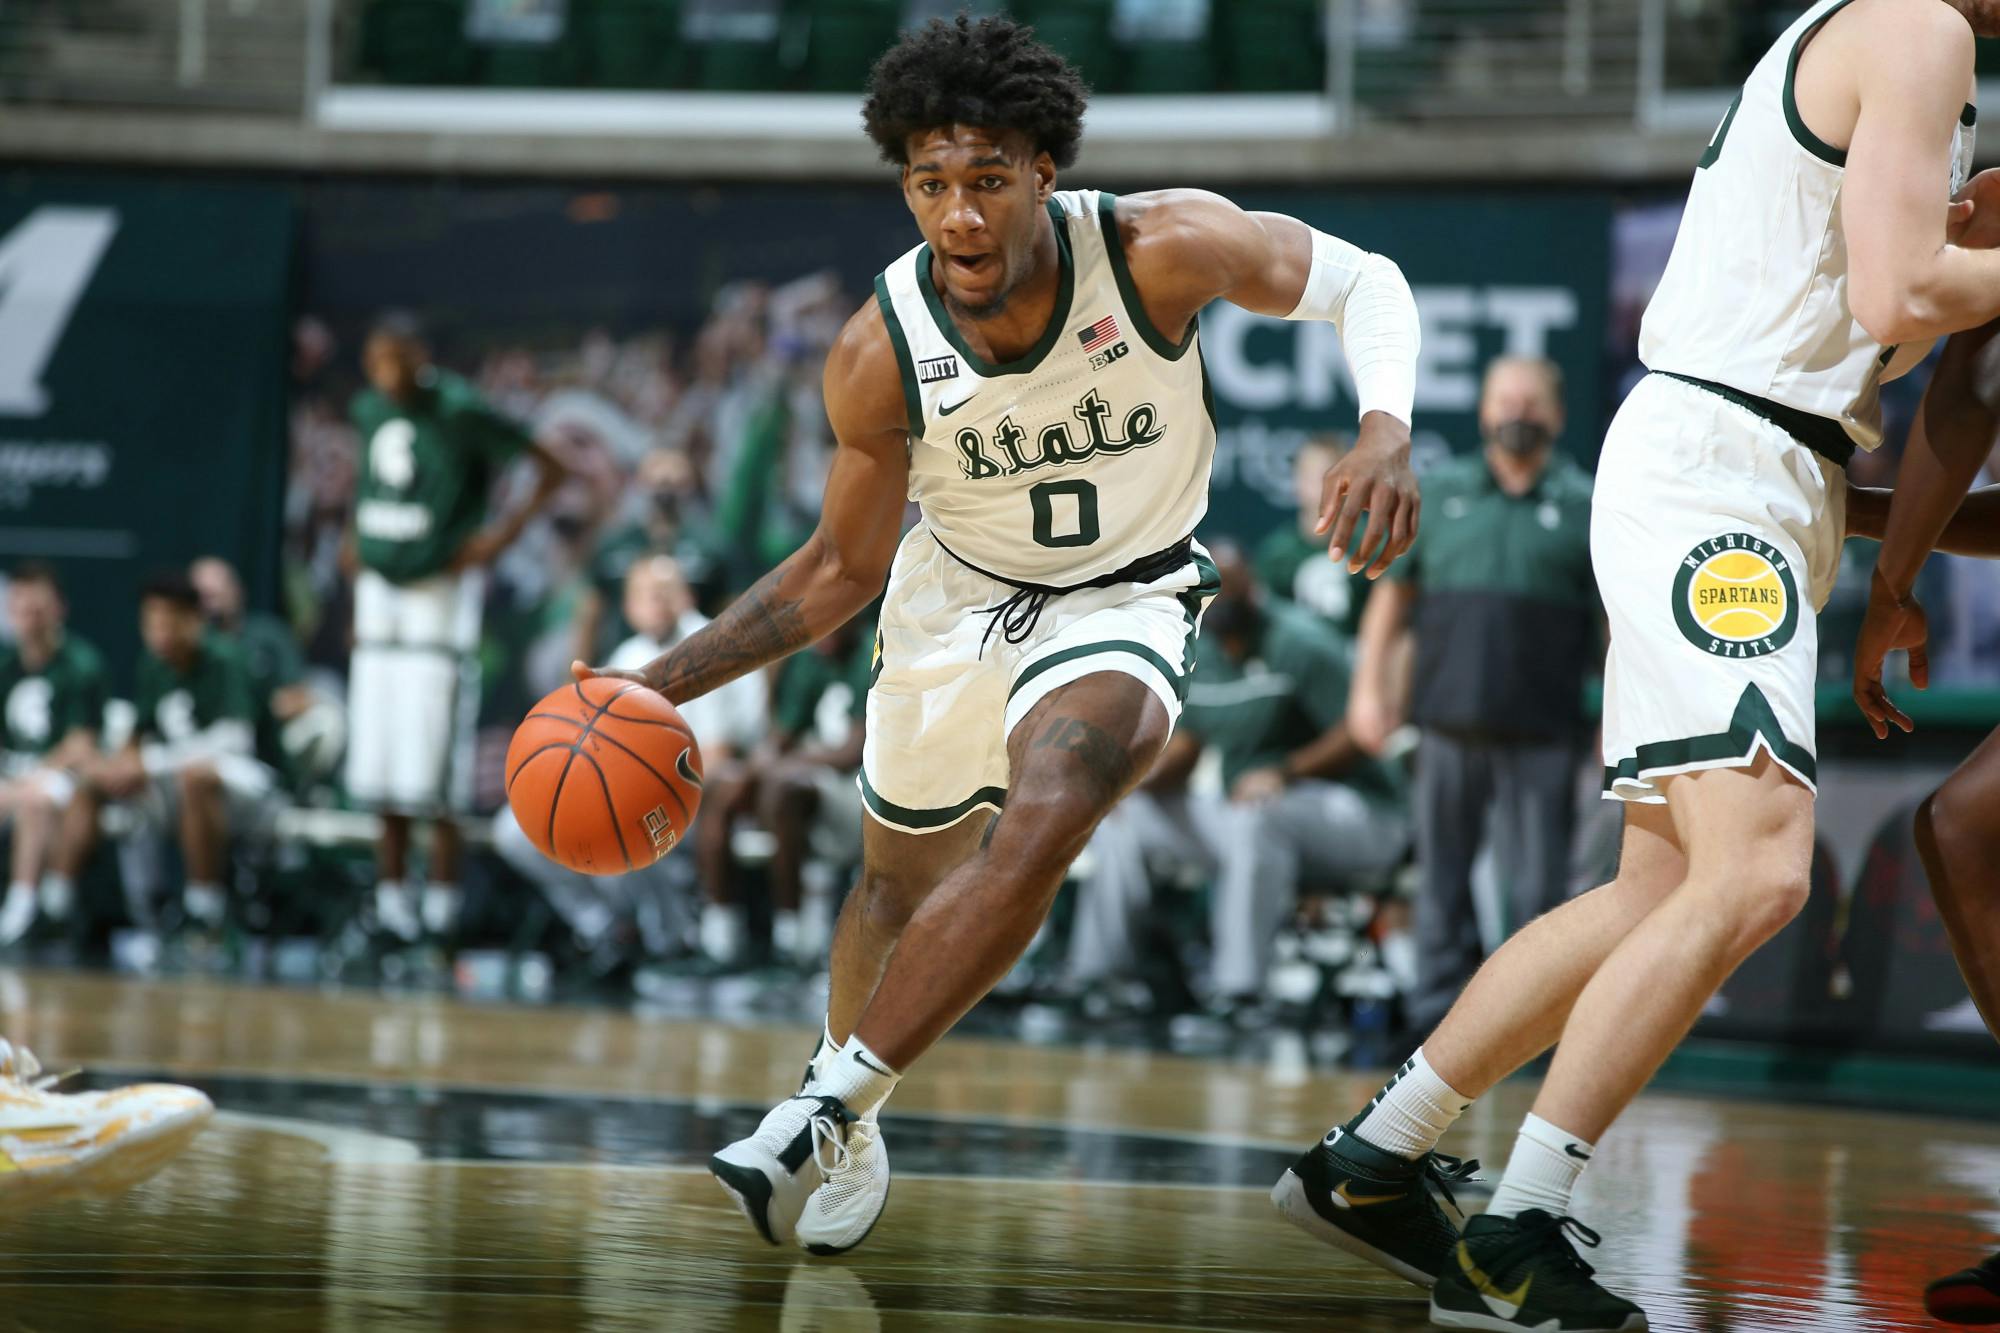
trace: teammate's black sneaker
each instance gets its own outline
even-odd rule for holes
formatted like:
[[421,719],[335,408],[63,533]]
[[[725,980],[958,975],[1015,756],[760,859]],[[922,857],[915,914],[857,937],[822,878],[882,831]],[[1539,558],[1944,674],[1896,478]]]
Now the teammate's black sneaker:
[[1964,1325],[2000,1325],[2000,1253],[1985,1262],[1939,1279],[1926,1288],[1925,1305],[1929,1314],[1940,1321]]
[[1337,1127],[1293,1163],[1273,1189],[1271,1200],[1287,1220],[1318,1239],[1378,1265],[1422,1287],[1430,1288],[1452,1256],[1464,1219],[1451,1188],[1468,1180],[1479,1164],[1432,1152],[1411,1161],[1363,1142],[1346,1127]]
[[1649,1327],[1640,1307],[1603,1289],[1592,1280],[1593,1271],[1569,1242],[1572,1235],[1592,1248],[1602,1239],[1578,1220],[1532,1209],[1510,1218],[1483,1215],[1469,1220],[1449,1267],[1431,1290],[1431,1322],[1446,1329],[1531,1330],[1535,1333],[1629,1333]]

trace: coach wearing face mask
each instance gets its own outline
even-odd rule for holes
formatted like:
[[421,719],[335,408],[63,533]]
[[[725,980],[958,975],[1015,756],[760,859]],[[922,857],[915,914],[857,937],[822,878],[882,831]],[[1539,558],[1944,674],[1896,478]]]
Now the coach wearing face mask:
[[[1455,458],[1422,477],[1423,520],[1417,542],[1373,592],[1361,621],[1349,730],[1361,748],[1379,754],[1408,716],[1420,732],[1413,797],[1421,886],[1416,915],[1419,955],[1418,985],[1407,1016],[1415,1033],[1430,1030],[1484,957],[1471,888],[1472,865],[1490,829],[1508,932],[1559,903],[1565,895],[1578,769],[1589,736],[1580,698],[1584,676],[1601,658],[1596,588],[1589,556],[1590,477],[1555,447],[1563,426],[1561,372],[1545,360],[1507,357],[1488,365],[1480,406],[1483,450]],[[1414,635],[1414,653],[1405,651],[1406,630]]]

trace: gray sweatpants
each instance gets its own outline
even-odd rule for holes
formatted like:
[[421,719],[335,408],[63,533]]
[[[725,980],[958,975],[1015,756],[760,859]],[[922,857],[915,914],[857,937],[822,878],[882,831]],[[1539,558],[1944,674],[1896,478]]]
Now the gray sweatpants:
[[1397,865],[1408,847],[1409,826],[1401,812],[1367,798],[1350,787],[1332,781],[1304,781],[1266,802],[1240,805],[1218,795],[1133,793],[1100,823],[1089,846],[1089,868],[1080,882],[1069,960],[1069,981],[1078,985],[1129,972],[1134,965],[1139,922],[1152,901],[1153,872],[1185,867],[1212,881],[1211,921],[1214,949],[1213,993],[1224,996],[1262,993],[1273,942],[1297,898],[1301,878],[1380,873]]
[[1576,770],[1581,751],[1574,742],[1504,744],[1464,739],[1427,729],[1418,752],[1414,799],[1420,891],[1415,910],[1419,979],[1408,1017],[1418,1031],[1427,1031],[1442,1018],[1484,957],[1472,886],[1474,866],[1491,821],[1494,860],[1507,934],[1565,900],[1568,889],[1568,868],[1576,811]]

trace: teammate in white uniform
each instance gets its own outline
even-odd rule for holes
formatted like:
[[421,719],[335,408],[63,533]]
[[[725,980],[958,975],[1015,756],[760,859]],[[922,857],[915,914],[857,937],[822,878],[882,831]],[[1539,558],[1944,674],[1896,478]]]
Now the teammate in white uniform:
[[[1418,337],[1414,301],[1396,265],[1283,216],[1245,213],[1217,196],[1180,190],[1122,198],[1054,189],[1077,149],[1086,92],[1072,68],[1012,21],[959,19],[913,32],[876,65],[865,112],[869,134],[894,165],[924,243],[889,267],[831,351],[824,381],[838,444],[817,532],[711,626],[631,676],[682,702],[810,643],[861,610],[887,579],[864,754],[864,870],[836,928],[827,1033],[800,1095],[777,1106],[754,1135],[719,1152],[711,1166],[765,1238],[831,1254],[857,1245],[881,1213],[889,1174],[874,1116],[899,1076],[1012,966],[1040,926],[1067,867],[1106,811],[1144,775],[1166,742],[1185,694],[1197,621],[1215,581],[1192,532],[1203,516],[1215,437],[1197,331],[1197,313],[1217,298],[1272,315],[1332,320],[1339,328],[1362,408],[1356,449],[1328,472],[1322,526],[1335,556],[1379,573],[1411,540],[1418,500],[1406,457]],[[924,518],[906,537],[899,530],[906,497],[917,499]],[[1370,540],[1348,551],[1358,513],[1367,510]]]
[[[1731,970],[1794,916],[1806,900],[1813,834],[1815,617],[1830,588],[1843,535],[1844,459],[1881,442],[1878,383],[1917,362],[1934,339],[2000,315],[2000,255],[1952,243],[1973,210],[1948,206],[1963,181],[1973,123],[1973,35],[2000,32],[2000,5],[1990,0],[1819,0],[1758,63],[1700,159],[1672,258],[1645,320],[1640,351],[1650,371],[1616,415],[1600,460],[1593,506],[1592,554],[1611,629],[1603,727],[1608,795],[1629,802],[1618,878],[1539,919],[1494,955],[1418,1053],[1371,1105],[1300,1160],[1276,1191],[1281,1208],[1328,1239],[1433,1286],[1432,1319],[1445,1327],[1563,1331],[1643,1329],[1644,1313],[1596,1285],[1568,1239],[1598,1240],[1568,1213],[1571,1190],[1595,1143],[1677,1043]],[[1555,1058],[1490,1208],[1440,1251],[1434,1222],[1401,1201],[1426,1154],[1473,1097],[1554,1044]],[[1408,1223],[1389,1228],[1371,1219],[1403,1211]]]

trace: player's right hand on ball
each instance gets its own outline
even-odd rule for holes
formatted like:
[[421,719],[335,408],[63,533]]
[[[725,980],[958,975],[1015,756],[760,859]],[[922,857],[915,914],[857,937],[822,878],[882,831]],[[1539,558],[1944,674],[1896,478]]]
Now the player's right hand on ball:
[[628,681],[649,688],[654,688],[642,672],[604,667],[593,667],[580,660],[573,660],[571,669],[573,678],[578,681],[601,677]]
[[1869,607],[1856,641],[1853,697],[1877,738],[1885,740],[1890,723],[1907,734],[1913,730],[1913,720],[1889,700],[1882,679],[1884,659],[1892,650],[1908,651],[1910,682],[1918,689],[1928,688],[1927,616],[1914,596],[1898,597],[1877,571],[1872,583]]

